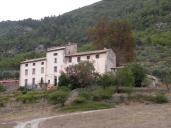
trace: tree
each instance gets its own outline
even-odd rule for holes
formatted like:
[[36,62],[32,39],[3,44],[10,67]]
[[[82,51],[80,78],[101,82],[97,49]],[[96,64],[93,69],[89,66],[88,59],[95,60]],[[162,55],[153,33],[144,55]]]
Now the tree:
[[116,90],[118,93],[119,87],[126,87],[130,88],[133,87],[134,83],[134,78],[133,74],[129,68],[125,68],[123,69],[119,69],[121,70],[117,71],[116,75],[116,79],[117,83]]
[[94,42],[94,46],[98,49],[101,49],[105,47],[108,48],[112,48],[114,52],[115,51],[117,58],[117,65],[119,65],[123,63],[129,62],[133,60],[135,56],[135,40],[130,26],[128,22],[124,20],[116,20],[111,22],[105,19],[104,19],[99,22],[93,27],[89,29],[88,34],[89,39],[93,42]]
[[143,82],[146,76],[145,71],[141,65],[137,64],[130,64],[128,67],[131,71],[133,73],[134,79],[134,86],[137,87],[141,87],[142,86],[142,82]]
[[94,67],[92,63],[88,62],[81,62],[81,63],[74,65],[72,65],[66,68],[66,72],[62,74],[62,75],[59,80],[59,85],[63,86],[67,84],[68,84],[67,86],[71,89],[80,88],[84,88],[88,86],[91,86],[95,80],[96,75]]
[[115,85],[116,84],[115,75],[116,74],[110,73],[107,73],[103,74],[99,76],[97,81],[98,85],[103,86],[101,87],[105,88],[109,86]]
[[170,89],[169,85],[171,84],[171,71],[169,70],[162,73],[163,74],[161,78],[162,82],[164,82],[165,83],[168,90]]

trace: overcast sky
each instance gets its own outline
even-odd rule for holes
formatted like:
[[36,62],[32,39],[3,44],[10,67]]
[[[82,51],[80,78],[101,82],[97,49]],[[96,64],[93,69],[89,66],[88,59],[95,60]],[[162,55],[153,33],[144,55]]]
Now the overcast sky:
[[62,13],[68,12],[75,9],[100,1],[101,0],[0,0],[0,21],[7,20],[19,20],[28,18],[39,19],[40,19],[46,16],[50,16],[54,15],[58,16],[60,14],[64,14]]

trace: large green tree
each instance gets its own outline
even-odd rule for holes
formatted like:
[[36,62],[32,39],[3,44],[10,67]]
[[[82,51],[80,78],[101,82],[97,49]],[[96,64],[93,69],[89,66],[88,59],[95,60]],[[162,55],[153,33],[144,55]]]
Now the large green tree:
[[110,48],[114,50],[117,56],[117,64],[119,65],[123,63],[129,62],[133,60],[135,56],[135,41],[130,24],[125,20],[115,20],[111,22],[110,21],[106,19],[102,19],[102,20],[98,22],[95,26],[89,29],[88,34],[89,39],[94,43],[94,45],[97,49],[101,49],[105,47],[108,48]]

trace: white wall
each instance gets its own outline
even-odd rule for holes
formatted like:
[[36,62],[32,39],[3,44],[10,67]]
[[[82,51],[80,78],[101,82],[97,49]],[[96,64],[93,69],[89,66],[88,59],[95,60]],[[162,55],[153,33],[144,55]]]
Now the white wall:
[[[47,64],[46,80],[46,82],[47,84],[50,79],[50,84],[52,84],[53,86],[54,82],[54,77],[57,76],[57,78],[60,76],[61,72],[65,67],[64,60],[64,54],[65,56],[64,52],[65,53],[64,49],[62,49],[55,51],[51,51],[47,52],[46,56],[47,60],[46,62]],[[54,67],[57,66],[57,72],[54,72]],[[54,62],[54,59],[57,58],[57,63]],[[57,53],[56,57],[55,55],[54,57],[54,53]]]
[[[31,62],[25,63],[20,65],[20,86],[25,86],[25,79],[29,80],[28,81],[28,85],[32,85],[32,78],[35,78],[35,84],[39,84],[42,77],[44,82],[45,80],[46,67],[45,69],[46,65],[46,61],[44,60],[41,61]],[[41,71],[41,67],[44,67],[44,72],[42,75]],[[28,69],[28,75],[25,75],[25,69]],[[32,74],[32,70],[34,67],[36,71],[35,70],[35,74]],[[44,62],[44,65],[41,65],[42,62]],[[25,64],[29,64],[28,65],[26,68]],[[35,66],[33,66],[33,63],[35,63]]]
[[[81,57],[81,61],[85,61],[89,61],[92,62],[95,68],[95,71],[101,74],[105,72],[105,68],[106,62],[107,53],[100,53],[99,56],[99,58],[96,58],[96,54],[88,55],[79,56]],[[72,56],[72,63],[69,63],[69,59],[67,56],[67,62],[66,60],[67,64],[66,62],[66,67],[70,65],[73,65],[78,64],[77,59],[78,56],[74,56],[73,58]],[[88,60],[87,57],[88,56],[90,56],[90,59]]]

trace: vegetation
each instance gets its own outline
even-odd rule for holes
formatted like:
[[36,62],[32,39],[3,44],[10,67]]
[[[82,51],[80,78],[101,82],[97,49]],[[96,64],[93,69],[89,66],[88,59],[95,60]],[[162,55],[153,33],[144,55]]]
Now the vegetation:
[[146,76],[144,68],[139,64],[131,64],[131,66],[130,64],[128,68],[131,70],[132,74],[133,72],[134,80],[134,86],[137,87],[141,87],[142,86],[142,82],[145,80],[145,76]]
[[108,48],[112,48],[116,55],[118,65],[124,63],[132,61],[135,57],[135,44],[133,34],[130,26],[128,22],[123,20],[115,20],[111,22],[110,22],[107,20],[101,20],[96,26],[91,28],[88,34],[91,41],[94,42],[94,46],[98,49],[103,49],[104,47]]
[[117,83],[116,89],[117,93],[119,91],[119,87],[127,87],[132,88],[134,84],[134,78],[133,74],[129,68],[125,68],[123,69],[122,69],[118,71],[117,71],[116,75],[116,79]]
[[2,92],[6,91],[6,89],[1,83],[0,85],[0,92]]
[[[42,51],[46,48],[52,46],[65,44],[64,42],[72,41],[73,42],[80,42],[80,46],[84,43],[89,42],[86,36],[87,28],[94,26],[97,22],[104,17],[106,17],[112,21],[115,19],[124,19],[128,21],[131,25],[133,29],[136,40],[136,44],[142,46],[142,48],[149,47],[149,45],[157,48],[156,45],[161,44],[163,49],[166,44],[166,48],[169,52],[170,41],[171,25],[171,18],[170,14],[171,2],[170,0],[145,0],[141,1],[133,0],[128,0],[124,1],[120,0],[104,0],[95,4],[78,9],[70,12],[63,15],[50,17],[46,17],[40,20],[27,19],[19,21],[6,21],[0,22],[0,53],[1,51],[0,60],[0,69],[8,70],[9,73],[15,71],[10,69],[19,69],[19,65],[18,60],[14,55],[21,56],[31,51]],[[148,59],[151,59],[150,54],[142,56],[146,58],[146,62],[148,62]],[[93,48],[87,45],[83,48],[88,50]],[[141,51],[145,54],[149,51],[143,50]],[[152,54],[159,54],[156,51]],[[161,55],[167,55],[167,52]],[[0,73],[3,72],[5,71],[0,71]]]
[[[69,87],[71,89],[80,88],[84,88],[90,86],[94,83],[96,75],[94,67],[92,63],[86,62],[82,62],[76,65],[72,65],[66,68],[66,73],[63,73],[61,77],[59,79],[59,86],[61,86],[65,85]],[[69,83],[68,84],[68,85],[65,84]]]
[[160,94],[156,94],[152,99],[153,102],[161,104],[166,103],[168,103],[168,98],[162,93],[158,93]]
[[59,104],[63,107],[65,105],[65,101],[67,100],[69,94],[69,90],[68,89],[64,89],[63,88],[59,89],[57,91],[53,92],[48,95],[48,98],[52,104]]
[[114,106],[108,103],[102,102],[86,102],[88,103],[76,104],[69,106],[67,106],[61,109],[61,111],[69,112],[84,111],[93,110],[104,109],[111,108]]

